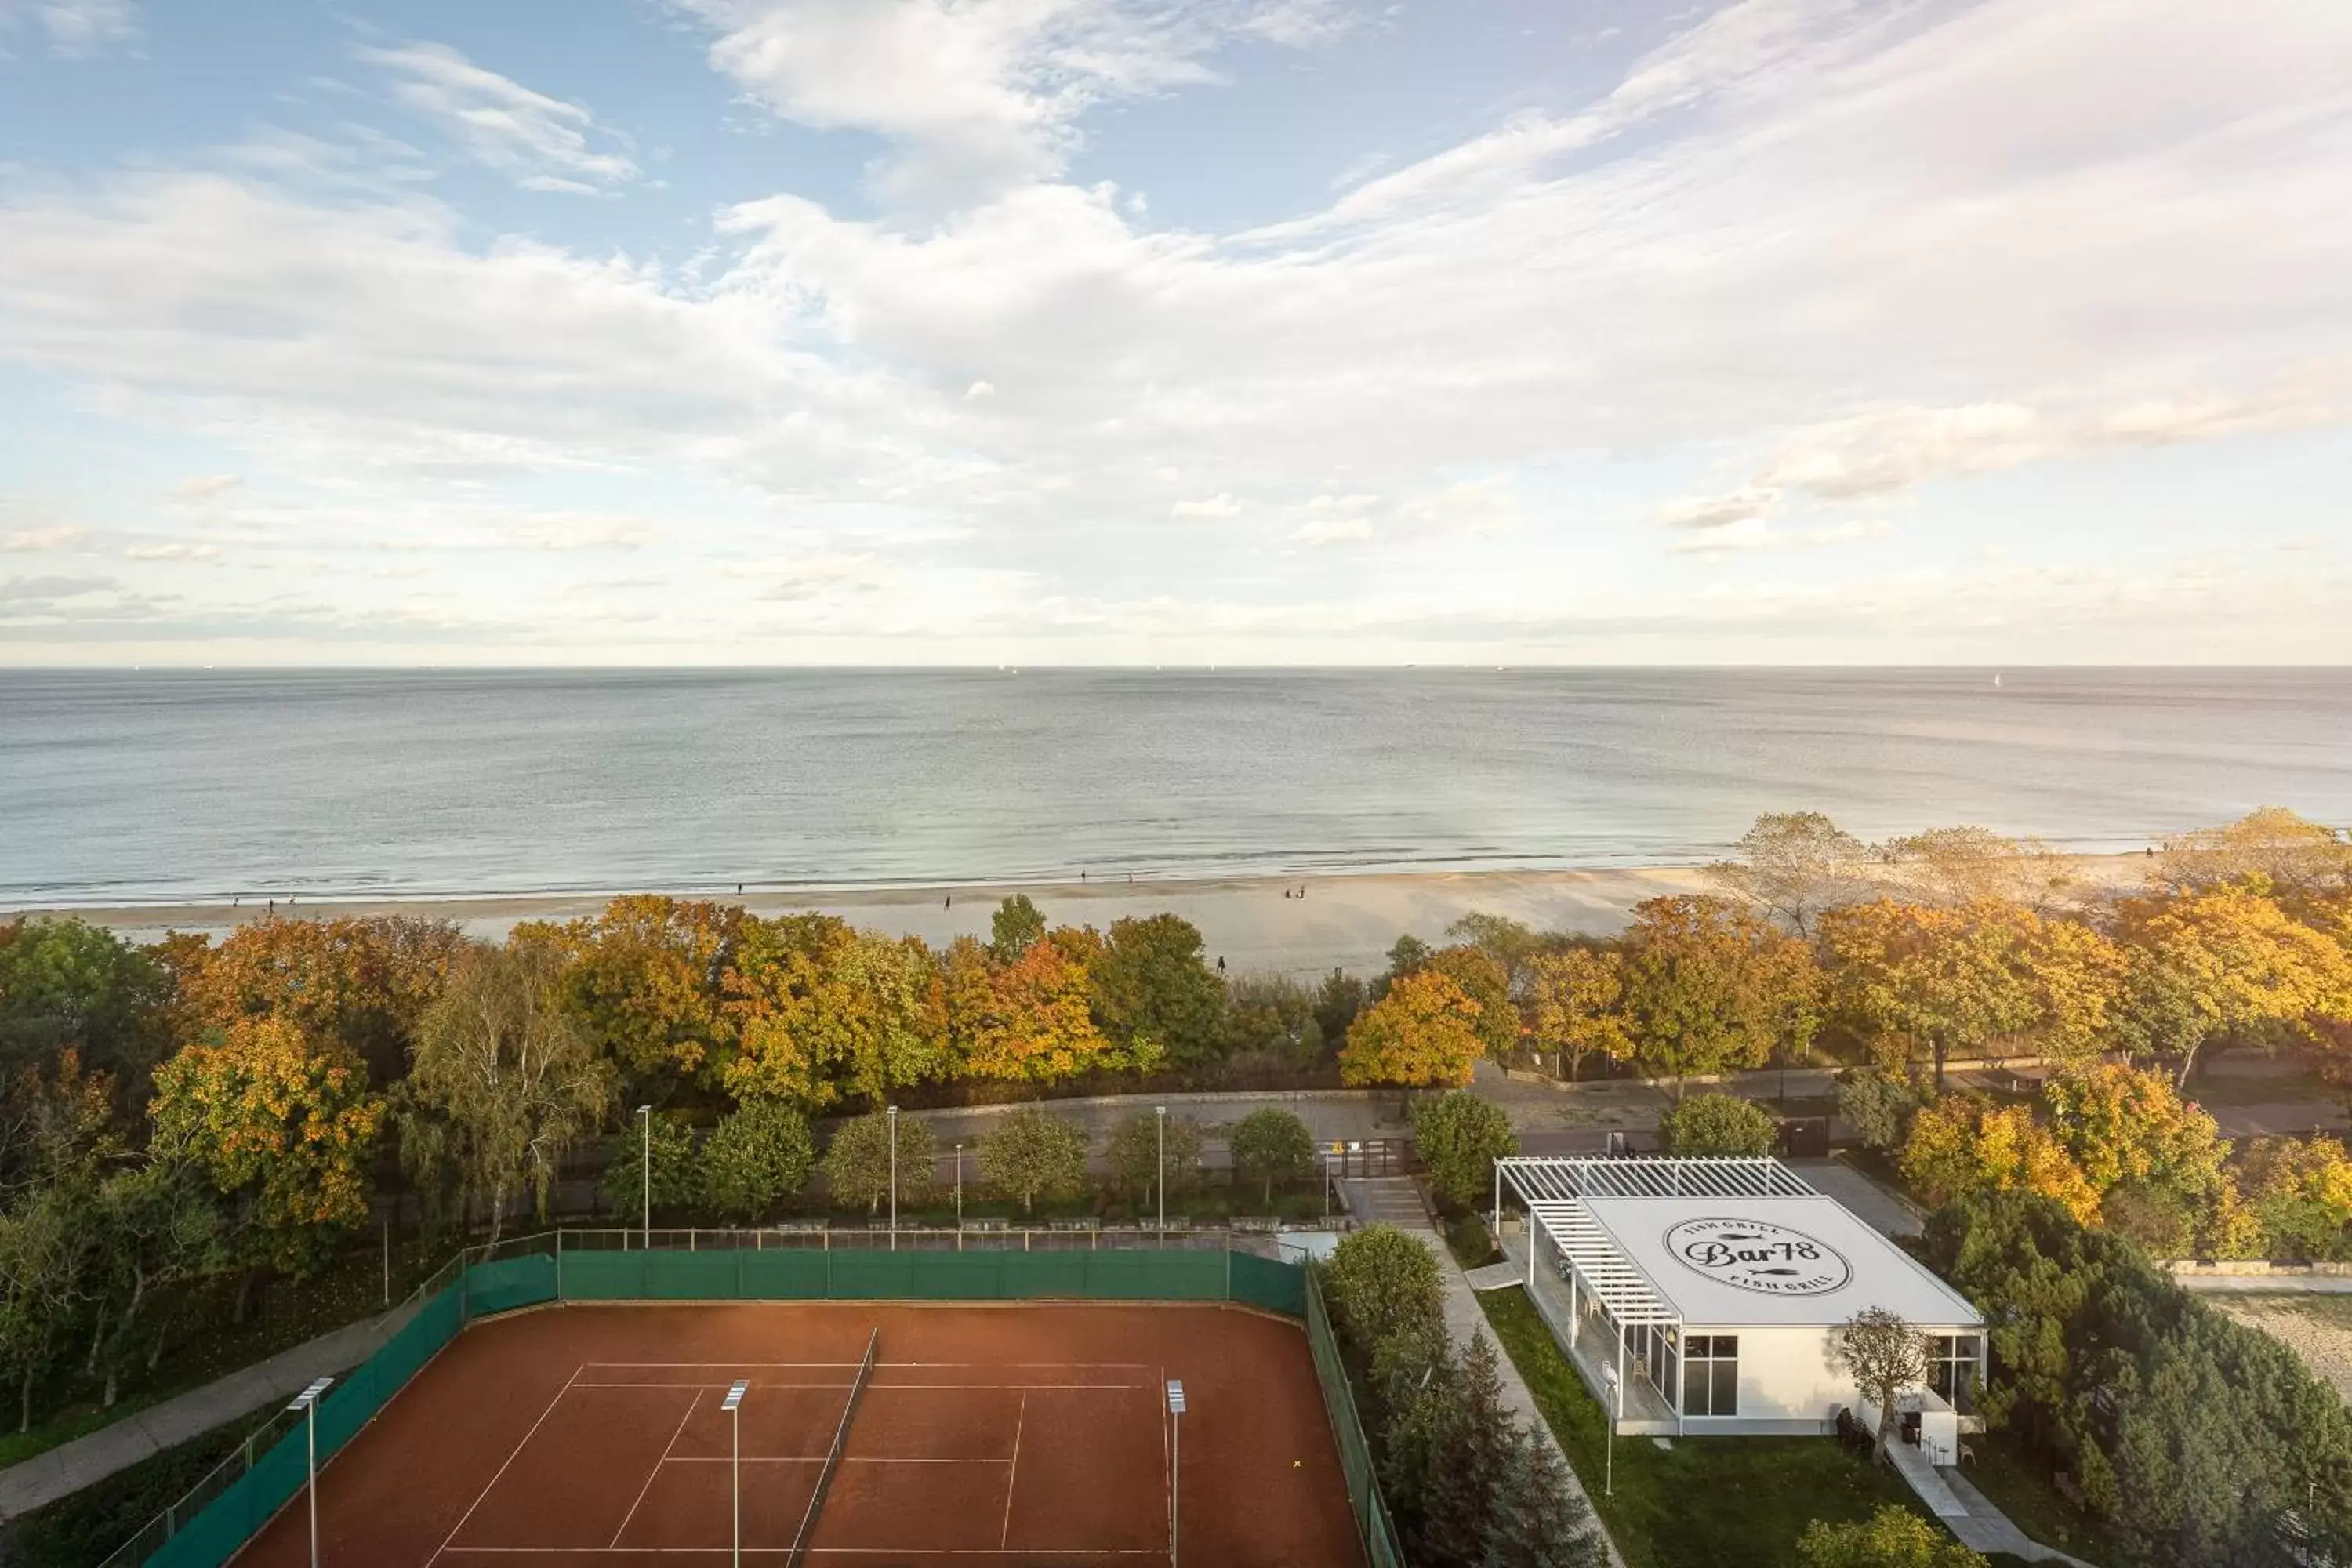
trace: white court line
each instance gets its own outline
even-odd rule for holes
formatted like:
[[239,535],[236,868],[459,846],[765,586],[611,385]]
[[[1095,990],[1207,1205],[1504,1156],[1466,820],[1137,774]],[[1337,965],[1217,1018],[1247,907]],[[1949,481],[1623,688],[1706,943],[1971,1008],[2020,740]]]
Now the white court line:
[[[1035,1390],[1128,1392],[1149,1393],[1147,1388],[1131,1384],[976,1383],[950,1384],[940,1383],[898,1384],[868,1381],[866,1393],[918,1393],[940,1391],[1017,1392]],[[729,1383],[672,1382],[578,1382],[574,1386],[584,1389],[709,1389],[728,1387]],[[848,1383],[778,1383],[752,1382],[751,1390],[844,1390],[855,1385]]]
[[656,1461],[616,1531],[611,1544],[617,1549],[622,1535],[656,1479],[663,1464],[668,1461],[670,1453],[698,1405],[700,1394],[698,1389],[680,1419],[661,1456]]
[[[845,1455],[836,1462],[841,1465],[988,1465],[1010,1464],[1013,1461],[1002,1458],[861,1457]],[[819,1456],[742,1456],[740,1464],[823,1464],[828,1457]],[[664,1462],[684,1464],[701,1463],[724,1465],[735,1462],[730,1457],[688,1455],[667,1458]]]
[[[1125,1548],[1076,1549],[809,1547],[805,1555],[884,1556],[892,1558],[973,1557],[1010,1556],[1024,1559],[1049,1557],[1160,1557],[1165,1553],[1156,1549]],[[451,1553],[558,1555],[562,1554],[600,1555],[614,1553],[720,1556],[729,1555],[731,1547],[652,1547],[621,1548],[584,1546],[534,1547],[482,1545],[448,1548]],[[742,1546],[741,1555],[790,1555],[791,1547],[757,1547]]]
[[1008,1468],[1006,1501],[1003,1525],[1000,1536],[1000,1551],[1003,1550],[1009,1539],[1009,1523],[1017,1476],[1017,1463],[1022,1433],[1025,1424],[1025,1409],[1026,1396],[1024,1393],[1016,1419],[1016,1435],[1012,1458]]
[[450,1548],[450,1543],[462,1530],[472,1515],[554,1409],[583,1368],[584,1363],[575,1366],[574,1372],[548,1405],[474,1500],[427,1563],[427,1568]]

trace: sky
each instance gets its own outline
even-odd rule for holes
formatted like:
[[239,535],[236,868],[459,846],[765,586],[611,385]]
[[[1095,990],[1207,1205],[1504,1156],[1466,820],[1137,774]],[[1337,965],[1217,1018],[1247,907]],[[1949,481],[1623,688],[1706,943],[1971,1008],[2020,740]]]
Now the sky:
[[0,0],[0,665],[2352,663],[2352,7],[2340,0]]

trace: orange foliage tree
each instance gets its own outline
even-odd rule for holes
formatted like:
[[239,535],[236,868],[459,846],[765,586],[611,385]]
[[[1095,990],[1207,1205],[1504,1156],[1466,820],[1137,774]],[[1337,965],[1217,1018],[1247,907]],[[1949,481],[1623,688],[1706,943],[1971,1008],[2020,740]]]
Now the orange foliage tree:
[[385,1101],[369,1091],[364,1068],[350,1051],[312,1042],[287,1017],[236,1018],[213,1039],[187,1046],[155,1072],[154,1144],[161,1154],[185,1160],[204,1171],[218,1190],[237,1199],[250,1258],[302,1275],[321,1267],[340,1233],[365,1223],[370,1213],[370,1169],[385,1118]]
[[1919,1110],[1897,1162],[1906,1184],[1935,1207],[1979,1193],[2022,1189],[2056,1199],[2081,1223],[2091,1224],[2099,1211],[2099,1194],[2053,1131],[2036,1122],[2030,1106],[1996,1107],[1982,1097],[1953,1093]]
[[1481,1051],[1480,1005],[1447,974],[1430,967],[1394,979],[1382,999],[1358,1016],[1339,1055],[1343,1082],[1351,1086],[1372,1084],[1455,1087],[1469,1083]]
[[651,896],[614,898],[598,916],[540,929],[557,942],[570,961],[562,987],[567,1008],[598,1048],[617,1064],[630,1094],[662,1100],[672,1087],[718,1068],[732,1029],[723,1006],[722,978],[736,956],[745,914],[737,907]]
[[226,1028],[245,1018],[277,1018],[291,1023],[316,1044],[352,1051],[383,1079],[399,1077],[416,1021],[437,994],[465,939],[453,924],[397,916],[319,920],[272,919],[241,926],[209,951],[184,943],[169,956],[178,979],[184,1019],[197,1029]]

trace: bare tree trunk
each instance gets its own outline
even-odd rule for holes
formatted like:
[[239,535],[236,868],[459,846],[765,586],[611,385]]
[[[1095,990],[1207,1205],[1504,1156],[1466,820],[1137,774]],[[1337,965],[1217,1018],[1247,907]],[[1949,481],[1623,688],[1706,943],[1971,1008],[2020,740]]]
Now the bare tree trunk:
[[20,1434],[29,1431],[36,1373],[28,1369],[20,1384]]
[[1889,1447],[1895,1430],[1895,1391],[1890,1388],[1879,1391],[1880,1414],[1874,1450],[1874,1462],[1889,1464]]
[[108,1316],[105,1304],[101,1300],[97,1309],[93,1331],[86,1356],[84,1374],[89,1377],[97,1373],[100,1353],[104,1342]]
[[232,1323],[240,1327],[247,1321],[251,1292],[258,1269],[249,1267],[240,1272],[238,1288],[233,1310]]

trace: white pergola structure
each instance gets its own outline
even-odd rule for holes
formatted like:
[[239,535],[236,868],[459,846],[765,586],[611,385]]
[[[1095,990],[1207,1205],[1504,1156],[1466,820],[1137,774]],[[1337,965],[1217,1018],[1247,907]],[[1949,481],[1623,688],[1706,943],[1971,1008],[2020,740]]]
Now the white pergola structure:
[[[1670,1197],[1766,1198],[1817,1195],[1817,1191],[1776,1159],[1738,1157],[1696,1158],[1512,1157],[1496,1160],[1494,1223],[1499,1235],[1504,1186],[1507,1184],[1528,1215],[1528,1285],[1532,1293],[1543,1242],[1549,1241],[1562,1259],[1571,1324],[1588,1303],[1598,1302],[1614,1330],[1616,1384],[1625,1387],[1628,1331],[1665,1331],[1679,1353],[1684,1327],[1684,1313],[1590,1210],[1587,1200],[1596,1198]],[[1683,1370],[1676,1366],[1675,1386],[1679,1388]]]

